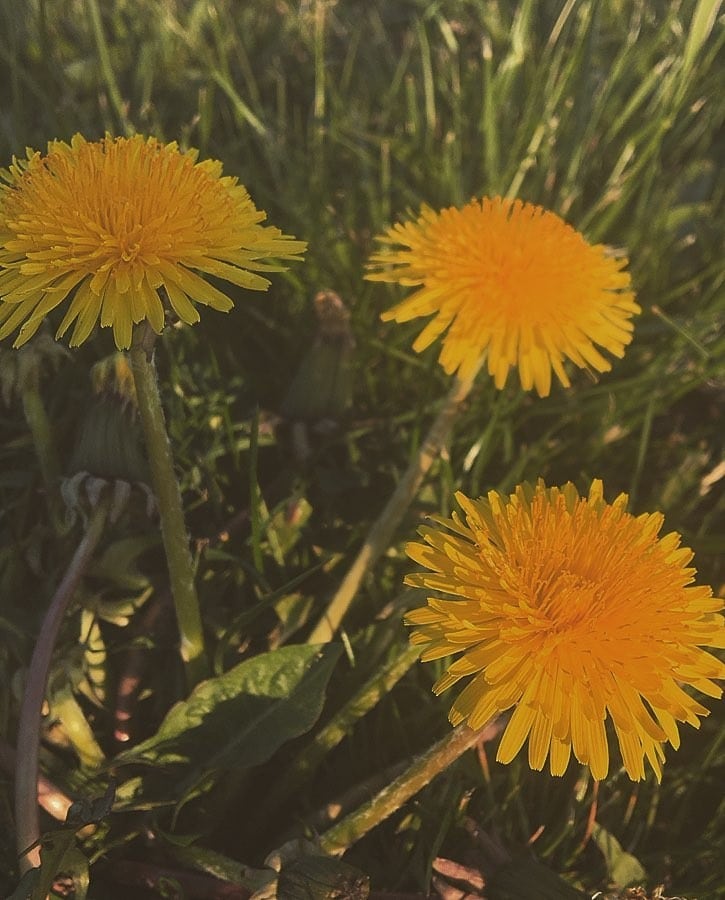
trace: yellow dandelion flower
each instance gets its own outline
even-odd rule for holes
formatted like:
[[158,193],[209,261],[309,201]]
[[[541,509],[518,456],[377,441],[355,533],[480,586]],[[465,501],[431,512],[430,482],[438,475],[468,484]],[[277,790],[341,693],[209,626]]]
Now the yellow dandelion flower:
[[535,387],[541,397],[549,395],[552,369],[564,387],[571,385],[563,364],[565,359],[603,373],[612,367],[595,345],[620,358],[632,338],[631,316],[641,310],[634,300],[626,259],[613,259],[602,245],[589,245],[581,234],[553,213],[532,204],[498,198],[472,201],[462,209],[450,208],[437,212],[425,206],[416,221],[395,225],[377,239],[385,246],[370,258],[368,279],[421,287],[381,318],[403,322],[422,316],[433,316],[412,346],[420,352],[444,334],[439,361],[448,375],[457,371],[462,379],[474,374],[485,353],[489,372],[499,389],[504,386],[510,366],[518,366],[521,384],[525,391]]
[[429,599],[426,607],[412,610],[405,622],[416,627],[410,639],[423,647],[423,661],[459,654],[433,688],[439,694],[463,678],[471,678],[455,700],[449,718],[454,725],[465,721],[476,730],[499,712],[515,707],[498,748],[497,760],[508,764],[527,741],[530,768],[541,770],[548,755],[551,774],[563,775],[572,752],[597,780],[605,778],[610,767],[606,722],[610,718],[626,771],[633,780],[643,779],[645,757],[659,779],[666,741],[679,747],[678,721],[697,727],[708,711],[684,687],[719,699],[723,691],[712,680],[725,677],[725,664],[701,647],[725,647],[723,601],[714,598],[708,586],[691,586],[696,570],[687,566],[693,555],[674,532],[658,538],[664,517],[658,513],[634,516],[626,512],[627,495],[621,494],[611,505],[604,502],[602,483],[594,480],[588,498],[579,496],[574,486],[520,485],[510,497],[493,491],[478,501],[456,494],[464,516],[436,517],[437,526],[420,529],[425,543],[409,543],[407,555],[430,571],[407,576],[406,583],[453,596],[457,599]]
[[138,136],[89,142],[77,134],[70,142],[51,141],[46,156],[29,150],[25,160],[15,160],[0,176],[5,183],[0,188],[0,339],[19,329],[15,347],[27,342],[51,310],[68,300],[67,307],[56,336],[60,337],[74,324],[69,344],[75,347],[87,339],[97,322],[112,327],[117,348],[129,348],[133,325],[146,320],[158,334],[164,326],[167,305],[187,324],[200,320],[195,302],[226,312],[234,305],[224,293],[201,277],[208,274],[248,289],[265,290],[270,282],[256,272],[280,271],[285,267],[261,261],[270,257],[280,260],[297,260],[307,244],[290,239],[277,228],[260,226],[266,214],[256,209],[245,187],[232,177],[222,177],[222,163],[211,160],[197,162],[198,151],[180,152],[176,143],[164,144],[155,139]]

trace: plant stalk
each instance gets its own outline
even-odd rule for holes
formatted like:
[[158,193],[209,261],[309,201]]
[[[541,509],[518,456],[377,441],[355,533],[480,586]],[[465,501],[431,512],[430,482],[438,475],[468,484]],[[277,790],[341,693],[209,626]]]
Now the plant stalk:
[[108,515],[109,499],[104,496],[92,511],[83,537],[49,606],[34,648],[21,707],[17,743],[18,751],[16,759],[15,786],[16,841],[21,871],[40,865],[40,834],[38,810],[39,752],[42,723],[42,710],[52,654],[59,630],[70,601],[100,539]]
[[331,855],[341,855],[368,832],[398,810],[409,799],[426,786],[465,752],[479,741],[485,728],[476,731],[463,724],[456,728],[414,761],[407,770],[370,801],[346,817],[321,836],[320,846],[323,851]]
[[159,511],[163,544],[166,556],[180,637],[180,652],[184,664],[189,691],[208,675],[208,664],[205,652],[201,616],[195,584],[195,573],[184,519],[179,485],[174,472],[173,459],[162,406],[153,354],[154,334],[146,322],[135,328],[133,344],[129,354],[137,395],[139,411],[147,448],[154,490]]
[[326,611],[313,630],[308,640],[311,644],[326,643],[332,639],[357,592],[363,577],[389,545],[395,531],[415,497],[425,476],[447,442],[456,414],[472,388],[476,373],[465,380],[456,378],[455,382],[421,446],[415,458],[411,462],[386,506],[370,530],[361,549],[329,604]]

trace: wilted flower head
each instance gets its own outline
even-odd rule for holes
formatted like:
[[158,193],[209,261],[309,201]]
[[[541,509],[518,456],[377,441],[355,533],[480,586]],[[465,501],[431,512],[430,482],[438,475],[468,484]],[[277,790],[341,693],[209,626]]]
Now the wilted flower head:
[[573,486],[520,485],[510,497],[491,491],[486,499],[472,500],[456,494],[463,516],[435,517],[437,526],[420,529],[425,543],[409,543],[407,555],[430,571],[409,575],[405,582],[456,598],[429,598],[427,606],[409,612],[405,621],[415,627],[410,639],[423,648],[423,661],[459,654],[433,688],[439,694],[463,678],[471,678],[454,702],[449,718],[454,725],[464,721],[476,730],[501,711],[515,708],[501,740],[497,760],[508,764],[527,741],[530,768],[541,770],[548,755],[551,774],[563,775],[572,753],[600,780],[608,774],[609,756],[606,721],[611,720],[626,771],[633,780],[643,779],[645,756],[659,779],[666,741],[679,747],[678,721],[696,726],[708,712],[683,686],[719,699],[723,692],[712,680],[725,677],[725,664],[701,647],[725,647],[722,601],[713,597],[709,586],[693,586],[692,550],[679,546],[680,536],[674,532],[658,538],[664,517],[658,513],[634,516],[626,512],[626,494],[607,505],[600,480],[595,480],[587,497],[580,497]]
[[503,388],[510,367],[518,366],[521,385],[527,391],[534,386],[541,397],[549,395],[552,369],[564,387],[570,384],[563,363],[565,359],[603,373],[612,367],[595,345],[620,358],[632,338],[631,316],[640,311],[630,287],[626,258],[615,259],[600,245],[592,245],[555,214],[532,204],[498,198],[472,201],[462,209],[450,208],[437,212],[425,206],[416,221],[395,225],[377,239],[385,246],[371,257],[369,279],[419,287],[406,299],[382,316],[401,323],[421,316],[433,316],[412,346],[421,352],[443,334],[440,363],[449,375],[457,371],[462,379],[474,374],[484,354],[497,388]]
[[60,337],[74,324],[69,344],[75,347],[87,339],[99,319],[102,326],[112,326],[118,349],[130,347],[133,324],[146,320],[158,334],[164,326],[166,301],[182,321],[192,325],[200,319],[195,302],[226,312],[233,307],[232,300],[200,275],[211,275],[248,289],[265,290],[270,282],[256,272],[279,271],[285,267],[261,261],[270,257],[282,260],[297,260],[307,245],[283,235],[277,228],[261,226],[266,214],[256,209],[246,189],[232,177],[222,177],[222,163],[210,160],[197,163],[197,150],[179,151],[176,142],[164,145],[153,137],[110,138],[91,143],[78,134],[70,142],[50,141],[46,156],[29,150],[27,156],[0,173],[5,184],[0,187],[0,339],[19,329],[15,347],[26,342],[54,308],[65,302],[67,308],[56,335]]

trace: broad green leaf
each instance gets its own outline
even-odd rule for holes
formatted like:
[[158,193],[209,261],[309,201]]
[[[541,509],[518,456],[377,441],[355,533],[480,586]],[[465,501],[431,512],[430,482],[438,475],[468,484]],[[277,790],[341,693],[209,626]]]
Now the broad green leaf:
[[40,868],[36,867],[25,872],[12,894],[7,897],[6,900],[28,900],[32,895],[33,890],[37,884],[40,872]]
[[73,879],[73,900],[86,900],[90,881],[89,865],[88,860],[82,851],[77,846],[72,846],[65,854],[63,858],[59,870],[59,874]]
[[166,716],[156,734],[119,757],[120,762],[144,762],[154,765],[181,763],[206,773],[213,773],[233,765],[236,770],[252,767],[265,761],[283,744],[305,732],[314,724],[322,709],[326,686],[340,652],[340,647],[296,645],[265,653],[241,663],[219,677],[210,679],[197,686],[188,699],[177,703]]
[[614,835],[597,823],[594,827],[592,837],[604,856],[610,878],[614,886],[623,888],[646,880],[646,873],[642,865],[635,857],[624,850]]
[[88,859],[76,845],[76,829],[84,825],[99,822],[110,813],[116,786],[111,783],[103,796],[92,800],[83,799],[72,804],[67,815],[68,827],[60,827],[43,835],[40,845],[40,866],[25,873],[9,900],[46,900],[55,881],[61,875],[72,879],[75,900],[86,900],[90,880]]
[[41,863],[37,881],[33,889],[32,900],[45,900],[58,874],[66,871],[66,864],[69,857],[75,849],[75,828],[60,828],[44,835],[41,842]]

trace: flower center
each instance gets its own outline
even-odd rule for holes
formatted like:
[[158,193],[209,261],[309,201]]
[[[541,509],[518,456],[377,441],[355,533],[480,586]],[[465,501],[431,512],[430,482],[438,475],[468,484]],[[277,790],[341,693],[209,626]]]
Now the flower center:
[[585,623],[591,627],[598,617],[603,605],[599,585],[584,576],[571,572],[563,572],[554,577],[549,584],[543,584],[537,593],[536,604],[548,631],[560,632],[573,630]]
[[535,578],[524,578],[517,593],[517,603],[513,608],[509,608],[500,633],[504,640],[529,642],[533,639],[539,644],[541,652],[563,646],[572,652],[578,649],[590,652],[602,637],[601,623],[605,605],[603,585],[587,576],[573,571],[560,569],[546,573],[538,572]]
[[134,242],[134,243],[125,247],[122,246],[120,257],[124,262],[130,262],[136,259],[140,252],[141,246],[139,242]]

